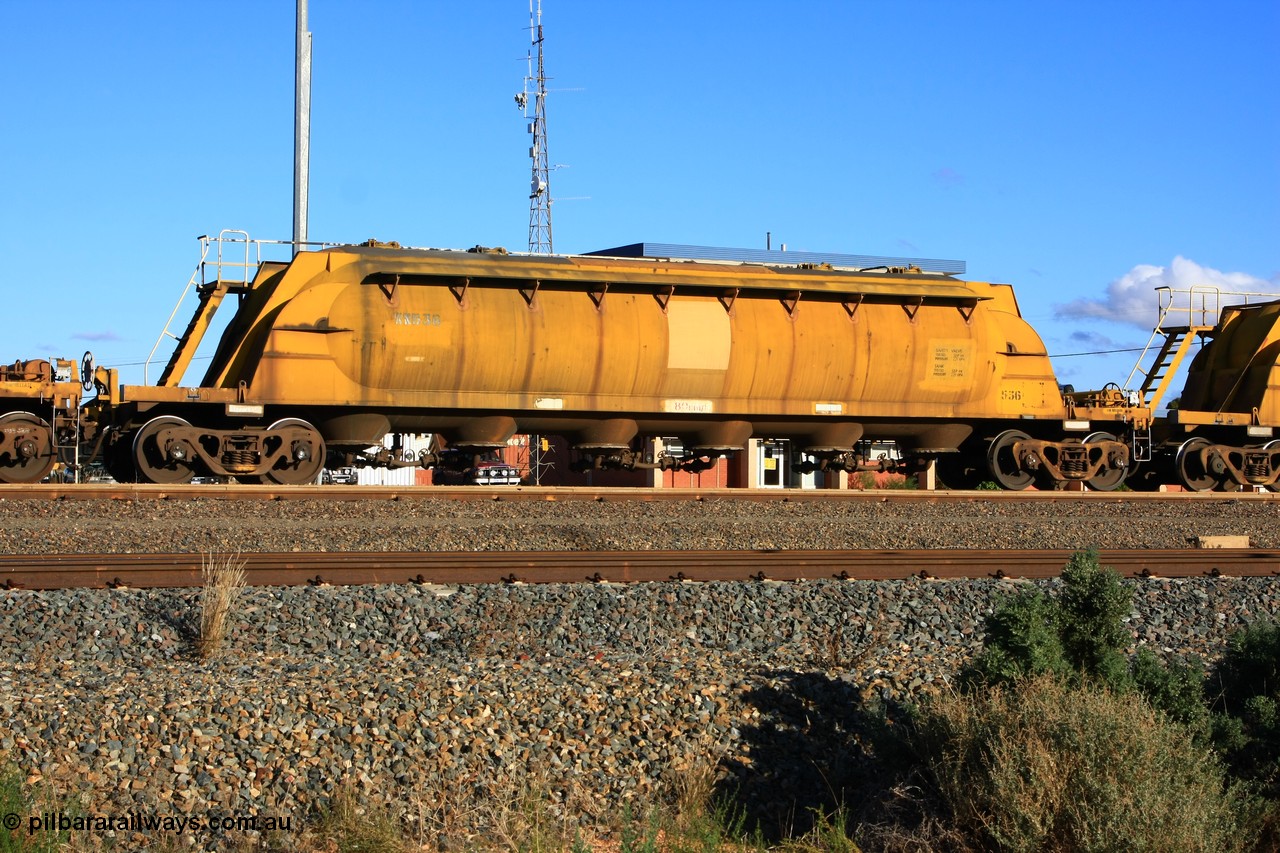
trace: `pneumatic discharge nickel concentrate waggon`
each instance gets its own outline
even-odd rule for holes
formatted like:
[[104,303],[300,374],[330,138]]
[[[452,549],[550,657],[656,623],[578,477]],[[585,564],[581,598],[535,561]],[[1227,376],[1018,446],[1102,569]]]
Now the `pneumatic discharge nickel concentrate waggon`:
[[[862,470],[865,441],[893,440],[909,458],[936,459],[943,484],[968,489],[990,480],[1007,489],[1084,483],[1097,490],[1179,483],[1194,490],[1275,484],[1280,461],[1269,434],[1280,418],[1276,387],[1280,302],[1225,309],[1215,325],[1171,328],[1142,389],[1074,392],[1059,386],[1041,339],[1020,314],[1012,288],[909,267],[845,268],[823,263],[732,262],[649,257],[510,255],[501,250],[425,250],[373,243],[300,251],[289,262],[259,261],[242,231],[201,239],[205,252],[193,280],[199,303],[156,385],[121,385],[117,371],[83,360],[78,378],[72,362],[25,361],[0,370],[0,483],[38,482],[77,444],[80,464],[99,457],[116,480],[182,484],[199,475],[287,485],[315,482],[325,465],[437,466],[504,446],[516,433],[561,435],[585,468],[698,468],[756,438],[789,439],[814,470]],[[1207,341],[1195,358],[1180,406],[1166,420],[1153,418],[1165,378],[1189,352],[1192,340]],[[201,382],[182,384],[197,348],[227,296],[237,303]],[[383,445],[386,435],[436,433],[452,452],[406,455]],[[681,438],[680,456],[646,456],[641,441],[658,435]],[[224,260],[227,243],[245,252],[244,264]]]

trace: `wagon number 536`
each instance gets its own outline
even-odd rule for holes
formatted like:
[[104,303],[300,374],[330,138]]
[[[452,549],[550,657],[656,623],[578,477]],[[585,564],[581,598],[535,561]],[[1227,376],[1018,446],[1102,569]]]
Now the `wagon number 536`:
[[1023,395],[1021,390],[1006,390],[1001,390],[1001,399],[1008,401],[1022,401]]

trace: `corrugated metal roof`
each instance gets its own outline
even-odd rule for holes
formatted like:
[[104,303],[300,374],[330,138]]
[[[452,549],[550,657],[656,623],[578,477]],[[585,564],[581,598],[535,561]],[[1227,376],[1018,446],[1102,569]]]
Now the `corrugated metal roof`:
[[827,263],[833,266],[866,269],[878,267],[904,267],[915,266],[924,271],[952,274],[965,274],[966,261],[857,255],[830,252],[786,251],[699,246],[663,243],[641,242],[613,248],[583,253],[588,255],[639,258],[737,261],[770,265],[794,265],[804,263]]

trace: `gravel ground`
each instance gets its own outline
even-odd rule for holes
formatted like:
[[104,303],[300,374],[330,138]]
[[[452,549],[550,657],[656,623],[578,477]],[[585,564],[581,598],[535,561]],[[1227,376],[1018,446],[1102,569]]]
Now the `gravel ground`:
[[[194,590],[0,591],[0,753],[29,780],[78,797],[89,814],[288,818],[295,829],[342,786],[362,801],[406,813],[413,833],[431,841],[496,836],[503,815],[531,784],[563,819],[609,827],[628,802],[635,811],[669,797],[681,778],[706,767],[769,832],[830,803],[833,782],[860,756],[865,710],[880,699],[919,697],[941,689],[981,642],[981,620],[996,596],[1019,587],[1010,581],[853,582],[488,586],[455,589],[411,586],[257,589],[243,593],[225,655],[209,663],[193,655],[198,593]],[[1249,621],[1280,616],[1280,597],[1272,578],[1132,581],[1135,607],[1129,622],[1133,646],[1147,645],[1162,655],[1217,655],[1230,632]],[[216,832],[159,832],[115,835],[121,848],[147,849],[163,839],[217,850],[226,840]]]
[[0,500],[0,553],[118,552],[357,551],[548,550],[915,548],[1179,548],[1198,535],[1248,534],[1255,548],[1280,548],[1280,503],[1251,501],[1141,503],[1126,501],[1050,503],[975,500],[963,503],[930,503],[917,501],[753,502],[724,500],[665,502],[623,501],[450,501],[433,499],[398,501],[236,501],[198,499],[151,501],[64,501]]
[[[838,582],[692,584],[318,587],[246,590],[237,604],[225,654],[206,662],[195,656],[198,590],[0,591],[0,760],[16,764],[24,778],[82,798],[88,814],[290,818],[292,831],[343,786],[365,804],[389,803],[424,840],[497,836],[503,809],[531,785],[565,818],[607,826],[629,801],[636,809],[669,796],[681,777],[709,767],[767,832],[829,802],[832,779],[861,754],[863,711],[880,700],[920,697],[941,689],[980,645],[982,620],[996,598],[1021,584],[998,580]],[[1252,503],[1166,506],[1009,504],[464,503],[195,502],[0,502],[0,552],[68,550],[262,550],[715,547],[1178,547],[1195,535],[1248,533],[1258,547],[1278,547],[1273,506]],[[1217,656],[1230,633],[1249,621],[1280,616],[1280,588],[1274,578],[1133,580],[1132,648],[1145,644],[1162,656]],[[217,850],[226,838],[216,831],[100,832],[124,849],[145,849],[165,840]]]

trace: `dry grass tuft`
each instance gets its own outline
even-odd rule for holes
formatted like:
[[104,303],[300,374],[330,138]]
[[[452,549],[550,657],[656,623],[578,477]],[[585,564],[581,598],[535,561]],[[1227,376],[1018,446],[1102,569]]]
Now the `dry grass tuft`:
[[355,853],[400,853],[409,849],[401,830],[401,820],[387,807],[379,804],[361,805],[356,787],[348,779],[340,785],[319,817],[315,830],[320,839],[312,839],[315,850],[334,850]]
[[206,660],[214,659],[222,652],[227,633],[229,617],[239,595],[245,584],[244,562],[238,554],[219,558],[209,554],[202,559],[202,572],[203,586],[200,599],[201,622],[197,646],[200,657]]

